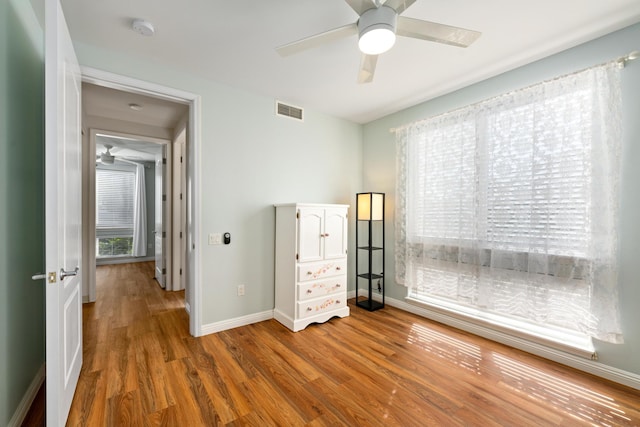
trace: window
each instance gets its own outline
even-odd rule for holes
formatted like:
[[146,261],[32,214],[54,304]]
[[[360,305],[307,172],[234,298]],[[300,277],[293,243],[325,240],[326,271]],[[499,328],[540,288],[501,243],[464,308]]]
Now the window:
[[128,170],[105,169],[101,168],[96,170],[96,252],[98,257],[127,256],[133,256],[134,201],[135,181],[135,172]]
[[407,286],[410,298],[460,307],[461,312],[472,310],[503,319],[506,324],[527,322],[533,327],[592,336],[612,342],[622,341],[617,311],[617,252],[616,230],[620,141],[620,99],[618,70],[614,64],[608,64],[497,97],[487,101],[410,125],[396,131],[398,144],[396,279]]

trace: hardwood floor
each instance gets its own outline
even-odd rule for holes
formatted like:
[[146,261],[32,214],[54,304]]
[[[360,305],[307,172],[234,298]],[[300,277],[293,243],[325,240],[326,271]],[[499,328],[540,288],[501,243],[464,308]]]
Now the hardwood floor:
[[163,292],[153,280],[153,263],[98,267],[98,302],[84,306],[84,365],[67,424],[73,426],[165,425],[170,426],[326,426],[501,426],[640,425],[640,392],[582,373],[505,346],[430,321],[390,307],[371,313],[351,305],[351,316],[312,326],[293,334],[274,319],[194,339],[188,332],[188,319],[183,307],[183,293]]

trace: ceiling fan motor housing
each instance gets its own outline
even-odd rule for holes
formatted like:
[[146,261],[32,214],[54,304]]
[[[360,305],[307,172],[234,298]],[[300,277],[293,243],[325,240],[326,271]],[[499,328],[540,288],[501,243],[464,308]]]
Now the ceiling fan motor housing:
[[114,164],[115,157],[110,153],[110,149],[114,147],[113,146],[109,144],[105,144],[104,147],[106,148],[106,152],[100,154],[100,158],[102,163],[105,164],[110,164],[108,165]]
[[[361,51],[367,54],[379,54],[391,48],[395,41],[395,37],[397,22],[397,14],[395,10],[385,5],[375,8],[371,8],[362,13],[357,24],[359,35],[359,44]],[[388,46],[380,47],[373,47],[374,51],[369,51],[368,46],[362,46],[367,44],[367,34],[371,32],[377,32],[374,30],[381,30],[385,32],[390,32],[389,36],[394,35],[388,41]]]

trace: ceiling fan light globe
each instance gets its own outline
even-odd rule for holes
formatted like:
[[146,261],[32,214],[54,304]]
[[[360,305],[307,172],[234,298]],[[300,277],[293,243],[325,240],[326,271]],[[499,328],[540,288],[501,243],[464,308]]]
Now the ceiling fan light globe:
[[396,36],[397,14],[394,9],[384,5],[377,8],[372,8],[364,12],[360,17],[357,24],[358,27],[359,39],[358,45],[361,52],[368,55],[378,55],[387,51],[394,45]]
[[389,50],[395,44],[396,36],[392,29],[382,26],[379,28],[375,28],[369,27],[365,32],[360,35],[358,45],[361,52],[368,55],[379,55]]

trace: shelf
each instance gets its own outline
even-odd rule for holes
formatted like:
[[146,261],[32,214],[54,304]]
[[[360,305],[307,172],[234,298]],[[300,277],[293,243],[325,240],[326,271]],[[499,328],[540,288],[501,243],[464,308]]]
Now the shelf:
[[368,299],[364,300],[360,300],[356,301],[356,305],[359,307],[364,308],[370,311],[373,311],[385,307],[383,306],[385,305],[380,302],[373,300]]
[[[368,192],[356,194],[356,227],[355,231],[356,239],[355,245],[356,285],[356,306],[371,311],[385,308],[385,280],[384,276],[385,266],[385,222],[384,218],[385,204],[385,193]],[[382,271],[378,275],[373,271]],[[362,296],[359,291],[363,291]]]
[[362,273],[364,274],[358,274],[357,276],[364,279],[380,279],[384,277],[382,274],[366,273]]

